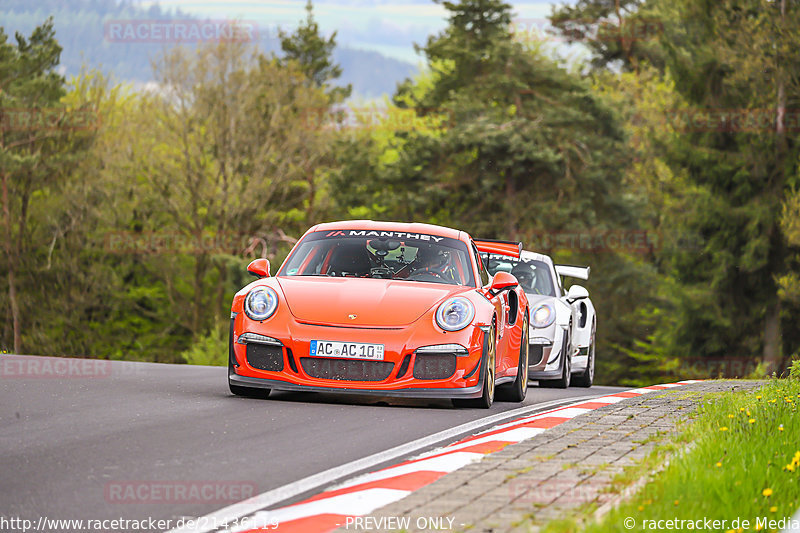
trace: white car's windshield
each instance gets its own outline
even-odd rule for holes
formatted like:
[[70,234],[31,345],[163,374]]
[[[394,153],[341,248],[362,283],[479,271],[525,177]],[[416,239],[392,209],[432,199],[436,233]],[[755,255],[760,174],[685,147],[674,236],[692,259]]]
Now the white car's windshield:
[[278,275],[283,276],[321,276],[395,279],[474,286],[473,267],[465,244],[458,240],[445,237],[399,232],[352,230],[315,232],[308,235],[297,245]]
[[523,289],[528,294],[537,295],[556,296],[554,282],[548,265],[542,261],[527,259],[515,259],[507,256],[492,254],[489,258],[487,269],[491,275],[501,272],[508,272],[515,276]]

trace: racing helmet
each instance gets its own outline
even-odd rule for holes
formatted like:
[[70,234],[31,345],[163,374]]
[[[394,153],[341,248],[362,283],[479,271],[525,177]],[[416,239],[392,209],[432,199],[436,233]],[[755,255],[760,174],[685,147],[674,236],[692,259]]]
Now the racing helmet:
[[449,259],[448,255],[438,248],[431,245],[423,245],[418,248],[416,257],[414,261],[416,268],[440,269],[448,263]]
[[523,264],[519,264],[512,269],[511,274],[515,276],[523,290],[529,290],[533,289],[536,279],[536,274],[534,269],[527,265]]

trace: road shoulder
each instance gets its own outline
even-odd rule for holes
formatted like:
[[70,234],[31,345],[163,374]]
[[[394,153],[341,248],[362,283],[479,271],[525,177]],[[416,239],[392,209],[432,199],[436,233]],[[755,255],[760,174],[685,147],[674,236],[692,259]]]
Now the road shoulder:
[[[670,434],[698,405],[706,393],[748,389],[758,386],[759,382],[707,381],[649,394],[637,395],[614,404],[604,406],[566,421],[531,438],[504,448],[441,478],[401,500],[370,513],[373,518],[410,517],[408,531],[429,531],[441,526],[454,530],[475,532],[534,531],[551,520],[567,516],[572,511],[592,505],[601,509],[611,507],[620,496],[608,489],[614,478],[647,456],[657,445],[660,436]],[[354,530],[352,526],[339,531]]]

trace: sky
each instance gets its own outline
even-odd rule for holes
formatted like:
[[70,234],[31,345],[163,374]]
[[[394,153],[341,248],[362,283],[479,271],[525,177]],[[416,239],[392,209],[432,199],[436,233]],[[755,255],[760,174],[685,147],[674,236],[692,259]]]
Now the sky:
[[[417,65],[422,59],[415,54],[413,43],[424,44],[428,36],[442,30],[446,24],[446,11],[443,7],[428,0],[391,1],[383,0],[315,0],[314,5],[314,15],[323,33],[327,35],[337,30],[337,44],[353,48],[378,51],[384,54]],[[143,7],[157,3],[164,9],[176,8],[188,13],[216,19],[237,19],[256,22],[263,32],[277,33],[278,27],[291,31],[305,16],[305,0],[146,0],[134,0]],[[542,34],[548,16],[555,2],[547,1],[510,2],[514,9],[516,25],[523,30]]]

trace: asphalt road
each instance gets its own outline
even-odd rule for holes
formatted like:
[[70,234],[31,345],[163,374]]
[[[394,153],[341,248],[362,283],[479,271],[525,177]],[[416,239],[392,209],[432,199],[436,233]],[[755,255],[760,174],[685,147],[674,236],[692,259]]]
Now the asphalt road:
[[[41,516],[60,519],[175,518],[205,515],[231,503],[231,497],[254,495],[343,464],[470,421],[517,408],[519,404],[497,403],[489,410],[451,408],[450,401],[396,400],[303,393],[273,393],[267,401],[232,397],[227,389],[226,368],[9,356],[0,357],[0,516],[37,519]],[[616,387],[541,389],[530,387],[524,406],[569,397],[616,392]]]

